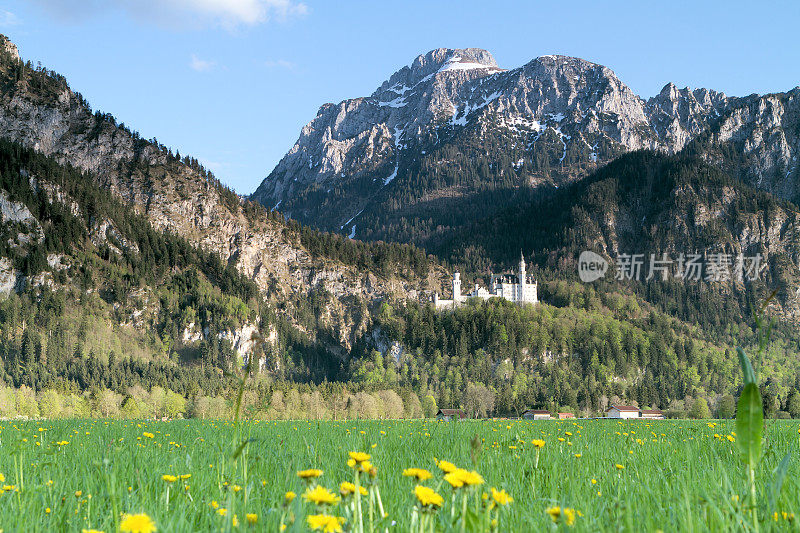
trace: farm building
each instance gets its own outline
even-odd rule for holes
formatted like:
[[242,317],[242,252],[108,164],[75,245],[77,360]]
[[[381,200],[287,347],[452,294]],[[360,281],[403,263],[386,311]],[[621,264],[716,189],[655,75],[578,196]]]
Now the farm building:
[[647,419],[654,419],[661,420],[666,419],[662,411],[657,409],[652,409],[650,410],[641,410],[641,417]]
[[551,417],[551,413],[546,410],[535,410],[529,409],[522,414],[522,418],[528,420],[549,420]]
[[561,420],[566,419],[570,419],[574,418],[574,414],[573,413],[565,412],[559,412],[557,417]]
[[467,417],[465,412],[460,409],[440,409],[437,413],[437,419],[447,421],[455,419],[463,419]]
[[621,419],[638,418],[640,417],[640,411],[638,407],[632,406],[617,405],[613,405],[606,411],[606,417],[609,418],[621,418]]

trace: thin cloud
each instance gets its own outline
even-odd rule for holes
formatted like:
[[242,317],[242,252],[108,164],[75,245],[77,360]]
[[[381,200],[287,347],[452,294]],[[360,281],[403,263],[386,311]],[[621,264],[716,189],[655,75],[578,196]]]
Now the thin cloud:
[[0,10],[0,27],[8,28],[20,25],[21,23],[20,19],[13,13],[9,11]]
[[227,163],[224,163],[206,159],[199,156],[198,160],[204,167],[210,170],[215,173],[219,174],[224,169],[229,166]]
[[263,63],[265,67],[270,68],[280,68],[288,70],[292,70],[297,66],[293,62],[282,59],[278,59],[276,60],[267,60]]
[[281,22],[307,15],[310,10],[305,3],[294,0],[105,0],[34,0],[53,15],[65,20],[78,23],[90,16],[109,11],[118,10],[140,21],[168,27],[195,27],[218,26],[232,31],[242,26],[255,26],[273,20]]
[[190,60],[189,67],[198,72],[207,72],[215,68],[217,62],[207,60],[203,60],[194,54],[192,54]]

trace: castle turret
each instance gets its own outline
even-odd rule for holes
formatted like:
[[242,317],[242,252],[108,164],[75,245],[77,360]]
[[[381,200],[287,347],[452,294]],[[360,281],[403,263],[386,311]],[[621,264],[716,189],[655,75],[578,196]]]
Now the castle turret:
[[461,289],[461,281],[459,272],[455,272],[452,283],[453,287],[453,301],[457,303],[462,300]]
[[519,290],[518,301],[522,303],[525,299],[525,288],[527,279],[526,270],[526,264],[521,250],[518,278],[519,284]]

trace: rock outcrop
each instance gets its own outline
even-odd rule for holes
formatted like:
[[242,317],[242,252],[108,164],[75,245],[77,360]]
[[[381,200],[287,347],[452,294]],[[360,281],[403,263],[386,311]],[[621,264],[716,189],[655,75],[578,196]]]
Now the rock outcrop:
[[[322,106],[314,119],[303,128],[295,144],[253,194],[253,198],[296,219],[328,230],[373,238],[391,238],[401,235],[378,230],[390,224],[392,211],[405,220],[422,219],[431,212],[412,212],[408,205],[447,195],[466,195],[504,183],[506,188],[547,184],[557,186],[581,177],[624,152],[646,148],[675,154],[699,137],[716,131],[714,142],[734,141],[747,158],[745,169],[750,182],[794,201],[799,193],[791,178],[797,155],[797,89],[787,94],[734,98],[709,89],[680,89],[670,83],[648,101],[635,94],[609,68],[577,58],[556,55],[540,56],[522,67],[501,69],[488,51],[477,49],[438,49],[421,56],[389,77],[372,95]],[[485,156],[488,170],[455,188],[445,179],[426,184],[420,176],[457,163],[459,153],[470,160]],[[512,158],[511,166],[502,160]]]

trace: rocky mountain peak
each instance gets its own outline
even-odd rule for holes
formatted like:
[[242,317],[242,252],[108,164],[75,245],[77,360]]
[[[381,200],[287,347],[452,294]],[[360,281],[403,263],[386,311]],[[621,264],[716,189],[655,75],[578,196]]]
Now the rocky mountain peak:
[[432,67],[437,70],[442,68],[449,64],[455,64],[459,63],[487,67],[492,67],[497,68],[498,66],[492,54],[486,50],[478,48],[455,49],[443,48],[439,48],[430,51],[426,54],[418,56],[411,65],[412,70],[428,67]]
[[0,54],[5,55],[9,55],[16,61],[20,60],[19,52],[16,46],[6,35],[0,34]]
[[438,48],[419,56],[409,65],[402,68],[396,72],[376,90],[372,96],[376,96],[391,88],[402,87],[408,89],[412,88],[425,81],[429,81],[441,73],[453,73],[469,71],[474,75],[486,75],[498,72],[501,70],[490,52],[477,48],[456,49],[444,48]]

